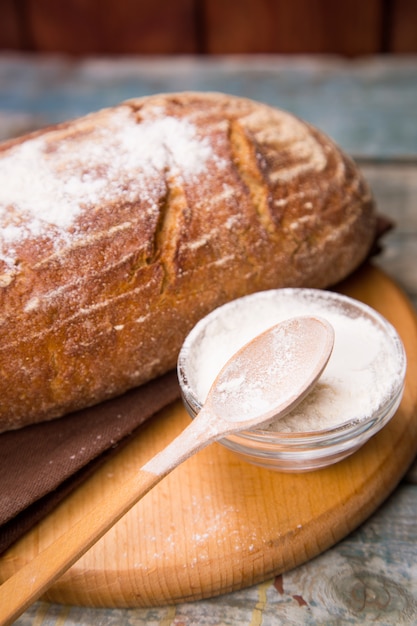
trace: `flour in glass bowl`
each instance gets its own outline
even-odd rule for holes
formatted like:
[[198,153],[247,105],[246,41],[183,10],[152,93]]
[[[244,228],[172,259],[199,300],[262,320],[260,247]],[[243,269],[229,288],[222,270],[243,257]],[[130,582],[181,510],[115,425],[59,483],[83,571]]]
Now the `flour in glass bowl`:
[[242,345],[267,328],[285,319],[300,315],[317,315],[326,319],[334,327],[335,339],[333,351],[325,370],[313,390],[291,413],[271,424],[267,430],[278,432],[307,432],[333,428],[349,421],[365,420],[388,402],[404,376],[405,359],[401,342],[396,332],[390,324],[370,308],[338,294],[321,290],[305,289],[282,289],[248,296],[219,308],[189,336],[194,336],[188,358],[187,374],[190,386],[199,402],[203,403],[214,380],[222,366]]

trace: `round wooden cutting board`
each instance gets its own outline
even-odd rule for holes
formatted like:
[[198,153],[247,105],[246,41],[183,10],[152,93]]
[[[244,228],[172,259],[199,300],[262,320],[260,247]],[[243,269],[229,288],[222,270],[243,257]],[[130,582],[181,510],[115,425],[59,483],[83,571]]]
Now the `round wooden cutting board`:
[[[407,350],[408,368],[405,392],[400,408],[390,423],[367,444],[350,458],[328,468],[308,473],[293,474],[270,471],[247,464],[219,444],[214,444],[187,461],[166,478],[123,518],[50,589],[46,599],[69,604],[117,607],[151,606],[197,599],[235,590],[260,582],[311,559],[343,538],[368,517],[393,490],[417,453],[417,323],[415,314],[405,295],[384,273],[368,265],[340,287],[340,291],[367,303],[383,314],[399,331]],[[158,450],[171,440],[190,420],[178,402],[161,413],[142,430],[139,437],[103,467],[56,510],[5,554],[0,565],[1,578],[9,576],[76,521],[85,512],[112,491]]]

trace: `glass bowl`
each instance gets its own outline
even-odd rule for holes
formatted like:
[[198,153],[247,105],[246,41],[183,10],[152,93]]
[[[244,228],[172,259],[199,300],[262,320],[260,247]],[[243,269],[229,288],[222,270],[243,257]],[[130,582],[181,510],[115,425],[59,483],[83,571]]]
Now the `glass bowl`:
[[[317,469],[341,460],[354,452],[383,427],[394,415],[400,403],[404,387],[406,364],[404,347],[395,329],[384,317],[367,305],[344,295],[325,290],[298,288],[286,288],[260,292],[234,300],[216,309],[197,323],[185,340],[179,354],[178,363],[178,376],[184,405],[193,419],[200,411],[211,384],[226,361],[242,346],[258,334],[284,319],[298,315],[318,315],[327,319],[334,326],[335,342],[332,356],[316,386],[303,403],[286,417],[265,429],[247,430],[221,439],[220,443],[234,452],[242,459],[255,465],[279,471],[298,472]],[[344,394],[343,404],[332,404],[330,393]],[[317,423],[317,398],[321,399],[321,414]]]

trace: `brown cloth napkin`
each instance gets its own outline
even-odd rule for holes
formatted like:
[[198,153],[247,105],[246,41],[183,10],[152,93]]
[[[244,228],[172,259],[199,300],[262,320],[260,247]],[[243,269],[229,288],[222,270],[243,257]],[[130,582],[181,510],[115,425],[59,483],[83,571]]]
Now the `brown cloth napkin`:
[[135,436],[138,427],[157,412],[181,396],[176,375],[173,371],[121,396],[98,405],[58,419],[7,432],[0,435],[0,553],[4,552],[7,548],[54,508],[60,501],[87,478],[107,459]]

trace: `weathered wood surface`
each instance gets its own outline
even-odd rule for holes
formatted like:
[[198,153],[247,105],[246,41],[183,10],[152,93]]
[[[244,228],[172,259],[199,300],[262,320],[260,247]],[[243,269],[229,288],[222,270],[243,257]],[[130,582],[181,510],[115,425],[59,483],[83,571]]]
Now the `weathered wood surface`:
[[[281,58],[249,61],[234,59],[198,62],[191,59],[146,61],[130,59],[123,62],[111,60],[76,62],[60,59],[29,60],[21,57],[0,56],[0,135],[6,137],[58,120],[75,116],[135,95],[179,89],[215,89],[257,98],[293,111],[324,129],[358,160],[371,185],[381,211],[393,219],[397,226],[385,239],[385,247],[377,262],[401,285],[417,308],[417,59],[363,61],[359,63],[309,59],[288,61]],[[270,626],[285,624],[417,624],[417,465],[414,466],[392,496],[362,527],[336,546],[311,562],[264,584],[211,600],[154,609],[113,610],[58,606],[38,602],[17,621],[18,626],[87,625],[131,624],[224,626],[239,624]]]
[[366,54],[405,52],[417,52],[417,6],[414,0],[340,0],[336,3],[331,0],[293,0],[289,3],[285,0],[197,0],[123,0],[67,0],[60,2],[53,0],[1,0],[0,49],[8,48],[41,52],[66,52],[74,54],[121,54],[126,53],[145,54],[200,53],[212,54],[243,53],[336,53],[350,56]]
[[351,154],[370,158],[415,157],[417,149],[417,56],[365,58],[350,62],[331,57],[316,61],[314,57],[249,56],[245,57],[157,57],[103,58],[72,60],[65,57],[0,54],[0,139],[55,122],[69,119],[127,99],[163,91],[212,90],[250,97],[290,111],[324,130]]

